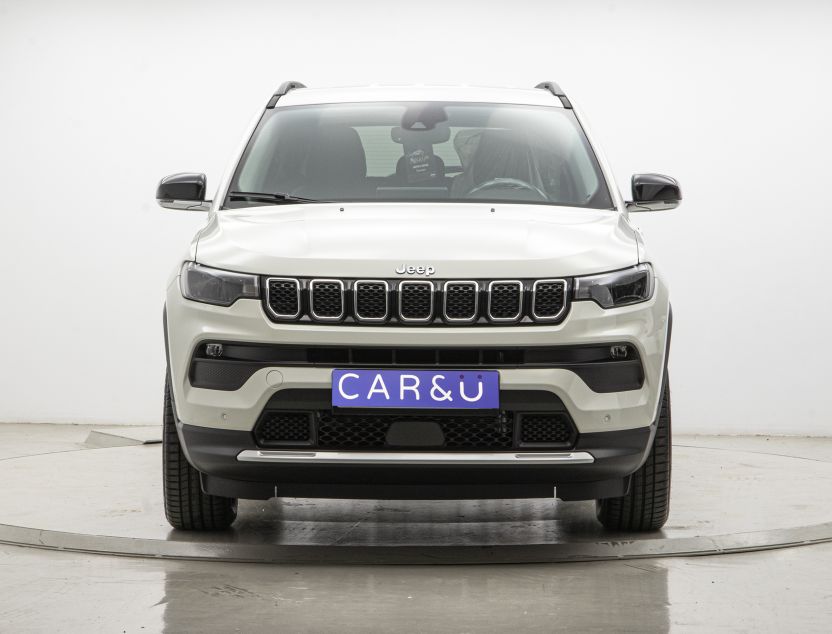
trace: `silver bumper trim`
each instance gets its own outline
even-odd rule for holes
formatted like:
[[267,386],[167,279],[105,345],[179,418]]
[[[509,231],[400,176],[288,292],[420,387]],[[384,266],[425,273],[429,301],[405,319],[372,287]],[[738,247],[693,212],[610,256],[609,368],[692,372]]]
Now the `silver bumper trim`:
[[241,462],[339,464],[382,464],[491,465],[507,465],[530,464],[544,465],[567,464],[589,464],[594,462],[594,458],[589,452],[536,452],[522,453],[500,452],[371,452],[350,451],[244,450],[236,458]]

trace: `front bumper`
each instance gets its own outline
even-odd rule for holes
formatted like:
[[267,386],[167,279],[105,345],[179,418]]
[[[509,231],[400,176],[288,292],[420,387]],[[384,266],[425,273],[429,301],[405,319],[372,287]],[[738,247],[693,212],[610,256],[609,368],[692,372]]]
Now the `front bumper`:
[[[257,447],[250,433],[179,424],[179,432],[190,463],[202,473],[202,486],[206,492],[221,496],[260,499],[275,497],[293,497],[429,499],[552,497],[568,500],[595,499],[625,495],[629,484],[629,476],[645,461],[655,431],[653,426],[624,431],[582,434],[571,451],[527,454],[525,458],[516,459],[514,453],[475,455],[470,452],[458,453],[400,452],[376,453],[374,459],[354,452],[318,452],[319,459],[310,459],[307,452],[269,452]],[[349,460],[337,454],[351,453]],[[281,453],[283,459],[268,458]]]
[[[643,463],[651,445],[662,392],[670,330],[670,313],[667,289],[658,277],[653,298],[645,303],[606,311],[592,302],[573,302],[566,320],[556,325],[467,327],[410,327],[330,325],[270,322],[258,300],[240,300],[226,309],[183,299],[176,280],[169,286],[166,307],[166,332],[170,374],[180,438],[189,461],[202,475],[203,489],[212,494],[243,498],[298,497],[445,498],[556,497],[563,499],[594,499],[624,495],[631,476]],[[207,389],[191,385],[190,371],[195,349],[209,341],[301,346],[434,347],[472,348],[605,345],[622,343],[635,347],[643,369],[643,383],[635,390],[597,392],[573,370],[548,367],[499,367],[501,402],[525,401],[524,392],[546,392],[561,400],[577,431],[575,443],[565,451],[536,450],[495,452],[475,458],[473,453],[407,451],[374,452],[375,458],[363,460],[355,451],[346,457],[312,448],[294,454],[270,452],[256,443],[253,431],[264,408],[290,391],[329,393],[332,367],[267,365],[249,373],[238,389]]]
[[590,301],[573,302],[566,320],[556,325],[468,327],[410,327],[330,325],[270,322],[258,300],[240,300],[227,309],[183,299],[176,277],[168,289],[166,308],[166,331],[171,382],[179,419],[189,426],[250,432],[271,397],[283,390],[330,390],[332,367],[278,365],[262,367],[251,374],[238,390],[221,390],[193,387],[188,374],[195,349],[206,341],[312,346],[468,347],[473,348],[607,344],[626,343],[636,348],[643,367],[644,381],[639,389],[615,392],[595,392],[579,375],[569,369],[538,367],[499,368],[501,390],[530,390],[551,392],[563,402],[580,434],[609,432],[650,426],[658,411],[669,333],[669,305],[666,287],[658,277],[653,299],[637,305],[606,311]]

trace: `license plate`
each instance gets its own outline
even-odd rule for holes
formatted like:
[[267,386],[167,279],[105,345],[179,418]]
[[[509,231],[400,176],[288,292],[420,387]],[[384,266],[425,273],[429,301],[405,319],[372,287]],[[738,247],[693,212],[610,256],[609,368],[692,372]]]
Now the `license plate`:
[[397,370],[335,369],[332,373],[332,405],[336,407],[361,408],[453,409],[499,409],[499,373],[495,371],[421,370]]

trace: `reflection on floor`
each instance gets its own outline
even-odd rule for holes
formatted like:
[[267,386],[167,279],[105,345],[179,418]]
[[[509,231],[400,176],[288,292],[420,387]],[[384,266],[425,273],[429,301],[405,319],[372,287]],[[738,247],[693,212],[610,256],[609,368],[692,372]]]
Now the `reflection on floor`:
[[[587,563],[484,566],[332,566],[326,565],[302,566],[170,561],[111,557],[0,546],[0,631],[138,632],[377,631],[652,631],[682,630],[797,631],[828,631],[832,604],[832,544],[736,555]],[[91,428],[82,427],[0,425],[0,458],[80,449]],[[832,439],[677,438],[679,445],[707,446],[803,457],[832,463]]]

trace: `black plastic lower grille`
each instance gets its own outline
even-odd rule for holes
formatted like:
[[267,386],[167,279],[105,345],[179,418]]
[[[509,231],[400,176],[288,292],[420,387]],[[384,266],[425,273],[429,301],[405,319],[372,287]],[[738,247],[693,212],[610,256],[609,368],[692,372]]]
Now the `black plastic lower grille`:
[[512,447],[514,427],[513,421],[508,421],[492,418],[483,418],[462,417],[449,419],[440,423],[445,439],[445,447],[456,449],[507,449]]
[[379,417],[366,417],[350,416],[334,418],[328,416],[318,423],[318,446],[329,448],[380,448],[385,446],[385,440],[390,421]]
[[[476,347],[457,348],[447,347],[334,347],[206,341],[195,349],[189,378],[194,387],[222,390],[237,390],[258,370],[274,366],[311,366],[341,368],[353,367],[386,368],[462,368],[471,369],[480,367],[492,369],[517,367],[564,368],[575,373],[595,392],[609,392],[639,389],[643,385],[644,373],[637,348],[624,342],[580,346]],[[213,349],[219,346],[221,352],[208,354],[209,346]]]
[[[564,448],[572,447],[578,435],[568,415],[562,412],[518,413],[504,411],[497,415],[492,415],[378,414],[335,414],[327,410],[300,412],[266,410],[255,428],[255,437],[259,445],[266,447],[293,446],[302,445],[321,449],[344,450],[383,450],[388,447],[388,433],[392,425],[423,424],[427,421],[441,429],[442,446],[433,446],[432,450],[508,450],[528,445]],[[394,449],[404,449],[400,444]]]
[[[318,447],[336,449],[374,449],[387,447],[387,432],[393,422],[406,424],[410,421],[424,421],[431,416],[410,416],[338,415],[322,417],[318,430]],[[502,421],[498,417],[455,416],[453,417],[438,417],[431,419],[441,428],[444,438],[444,447],[450,449],[488,449],[511,448],[513,439],[513,423]]]
[[574,429],[568,417],[562,413],[525,413],[520,416],[520,444],[541,444],[549,446],[558,445],[570,446],[574,441]]
[[312,416],[310,412],[291,412],[274,411],[264,413],[257,427],[257,436],[262,445],[276,441],[282,444],[301,443],[308,444],[312,437]]

